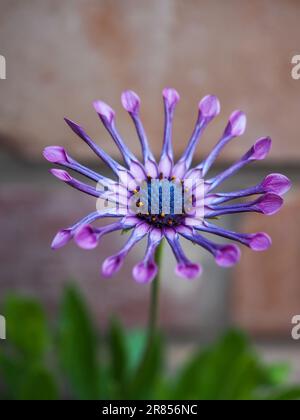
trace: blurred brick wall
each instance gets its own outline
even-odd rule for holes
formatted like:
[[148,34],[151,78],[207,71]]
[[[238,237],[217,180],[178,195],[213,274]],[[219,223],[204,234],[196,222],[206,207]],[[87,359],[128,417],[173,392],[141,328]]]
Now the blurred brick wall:
[[[300,26],[300,3],[295,1],[263,0],[246,1],[146,0],[2,0],[0,20],[0,53],[7,59],[7,80],[0,80],[0,132],[1,150],[0,163],[1,295],[10,289],[31,291],[55,309],[62,284],[72,276],[80,282],[99,321],[104,323],[113,309],[122,314],[129,324],[145,322],[148,288],[134,285],[130,277],[130,268],[139,255],[133,253],[121,274],[107,282],[99,279],[98,268],[104,257],[116,250],[116,236],[93,252],[85,253],[72,246],[54,253],[48,249],[49,243],[56,230],[71,223],[93,206],[92,202],[47,176],[47,165],[41,162],[41,152],[44,146],[51,144],[63,144],[72,154],[97,165],[92,154],[65,126],[62,117],[66,115],[82,124],[108,152],[116,155],[116,149],[92,110],[91,101],[100,98],[110,103],[118,112],[118,123],[120,130],[134,151],[139,154],[138,142],[127,115],[120,107],[119,94],[128,87],[140,93],[143,104],[143,120],[156,153],[160,151],[163,117],[160,91],[167,85],[176,87],[183,97],[176,113],[174,134],[177,156],[184,147],[194,124],[198,100],[207,93],[215,93],[221,99],[222,113],[205,134],[198,150],[198,158],[205,155],[221,132],[231,111],[239,107],[248,114],[248,129],[246,135],[229,145],[218,162],[217,170],[236,158],[248,148],[258,136],[269,134],[275,143],[269,161],[242,173],[228,187],[243,187],[257,181],[268,172],[282,169],[297,185],[299,181],[300,144],[298,139],[300,82],[291,78],[291,57],[299,52]],[[300,311],[298,264],[299,240],[298,230],[299,191],[296,187],[290,194],[286,208],[280,215],[269,219],[253,216],[226,219],[226,225],[246,230],[267,230],[274,238],[274,247],[264,255],[245,251],[236,272],[216,268],[212,259],[192,246],[189,251],[204,264],[205,271],[201,281],[192,285],[174,277],[169,252],[164,258],[163,324],[178,334],[211,333],[233,320],[254,333],[288,335],[291,312]]]

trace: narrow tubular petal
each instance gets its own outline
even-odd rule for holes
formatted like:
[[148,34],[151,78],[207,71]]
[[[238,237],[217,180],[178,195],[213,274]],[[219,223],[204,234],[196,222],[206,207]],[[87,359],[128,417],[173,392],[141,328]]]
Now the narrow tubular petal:
[[77,229],[78,229],[82,226],[90,223],[98,219],[99,218],[104,217],[96,211],[96,212],[91,213],[81,219],[73,225],[68,228],[60,230],[56,235],[53,240],[51,246],[52,249],[57,249],[62,247],[68,243],[73,237]]
[[74,133],[78,135],[83,141],[85,141],[98,157],[100,157],[104,163],[108,165],[116,175],[118,175],[120,170],[125,170],[125,168],[119,164],[113,159],[97,145],[94,142],[85,132],[83,128],[74,122],[66,118],[65,119],[66,123],[67,123]]
[[69,175],[67,171],[59,169],[53,168],[54,169],[50,169],[50,172],[57,178],[61,180],[75,189],[76,189],[85,193],[91,195],[95,197],[100,197],[105,194],[100,191],[98,191],[95,187],[91,186],[88,185],[75,179]]
[[105,259],[102,266],[102,273],[104,277],[110,277],[118,271],[119,271],[127,255],[133,246],[144,237],[147,233],[149,229],[149,225],[145,223],[140,223],[132,232],[128,240],[125,244],[123,248],[116,254]]
[[211,120],[219,114],[220,110],[220,103],[217,97],[211,95],[207,95],[199,102],[198,107],[199,110],[197,120],[192,134],[185,151],[182,156],[173,168],[172,175],[181,179],[190,167],[196,147],[200,139],[201,135],[203,131]]
[[125,144],[118,131],[115,125],[115,113],[110,106],[103,102],[99,100],[93,103],[94,108],[103,124],[109,133],[119,149],[128,167],[130,167],[131,161],[138,161],[134,155],[130,150]]
[[98,244],[101,237],[109,233],[120,230],[133,228],[137,223],[138,219],[134,217],[125,217],[122,221],[113,223],[99,228],[95,228],[88,224],[83,226],[76,231],[74,238],[75,241],[78,246],[84,249],[91,249],[95,248]]
[[266,215],[270,215],[274,214],[282,207],[283,203],[283,199],[279,196],[275,194],[271,193],[266,193],[261,197],[254,201],[250,202],[237,204],[233,205],[219,206],[210,205],[208,209],[205,210],[205,217],[209,218],[219,216],[219,215],[230,214],[245,212],[255,212],[262,213]]
[[217,264],[223,267],[229,267],[237,263],[240,257],[240,250],[236,245],[232,244],[217,244],[209,240],[201,235],[194,233],[192,229],[188,227],[181,227],[177,230],[182,236],[191,241],[199,245],[211,253],[214,257]]
[[[145,166],[148,160],[155,164],[155,159],[150,149],[147,137],[142,123],[139,115],[140,105],[140,99],[138,95],[134,92],[130,90],[126,90],[128,91],[123,92],[121,96],[121,101],[124,108],[130,115],[134,123],[141,145],[144,162]],[[151,175],[152,176],[157,176],[157,166],[156,168],[156,172]]]
[[172,124],[176,105],[180,98],[179,94],[175,89],[169,88],[165,88],[163,91],[163,95],[165,116],[164,137],[161,159],[159,165],[159,171],[162,172],[165,177],[170,177],[173,165],[173,159],[172,136]]
[[253,250],[258,251],[262,251],[267,250],[271,246],[272,242],[270,236],[264,232],[260,232],[247,234],[243,233],[238,233],[233,231],[227,230],[208,222],[202,223],[204,224],[194,226],[194,229],[212,234],[219,236],[236,241],[242,244],[247,246]]
[[205,201],[208,205],[213,204],[218,204],[226,202],[235,199],[270,192],[281,196],[289,190],[291,186],[291,181],[285,176],[281,174],[274,173],[269,175],[264,178],[264,180],[257,185],[244,189],[231,192],[211,194],[208,194]]
[[208,187],[208,191],[211,191],[219,185],[228,178],[230,177],[242,168],[248,164],[257,160],[263,160],[268,154],[271,147],[271,140],[268,136],[257,140],[255,144],[243,155],[241,159],[240,159],[227,169],[220,173],[216,176],[206,181]]
[[175,272],[178,276],[188,279],[193,279],[200,276],[202,270],[200,265],[192,262],[187,258],[180,244],[177,232],[173,229],[169,228],[165,228],[165,235],[168,242],[171,247],[177,261]]
[[122,195],[121,185],[117,192],[100,188],[97,184],[97,188],[93,187],[75,179],[75,178],[71,177],[67,171],[59,169],[53,168],[49,170],[55,177],[64,182],[73,188],[95,197],[103,199],[120,206],[124,208],[128,207],[129,199],[129,195],[128,191],[126,196]]
[[148,241],[147,248],[144,259],[133,267],[133,276],[135,280],[139,283],[147,283],[153,280],[158,272],[158,268],[155,262],[154,257],[155,251],[162,239],[162,234],[161,229],[153,228],[150,233],[148,237]]
[[231,115],[228,123],[221,138],[212,150],[206,159],[199,165],[201,168],[204,176],[206,175],[210,168],[221,151],[230,140],[238,136],[240,136],[244,133],[246,126],[246,117],[244,113],[240,111],[234,111]]
[[108,186],[114,184],[114,181],[99,174],[79,163],[68,155],[64,148],[60,146],[48,146],[43,150],[43,155],[48,162],[54,163],[73,170],[80,174],[85,176],[94,181],[99,182],[103,185]]
[[264,190],[264,192],[271,192],[278,195],[282,195],[286,193],[291,187],[291,182],[288,177],[282,174],[278,173],[272,173],[265,177],[266,178],[262,181],[261,186]]
[[98,240],[97,233],[96,229],[94,228],[90,225],[86,225],[79,229],[75,236],[74,235],[74,240],[79,247],[83,249],[87,249],[87,250],[96,248],[98,244]]

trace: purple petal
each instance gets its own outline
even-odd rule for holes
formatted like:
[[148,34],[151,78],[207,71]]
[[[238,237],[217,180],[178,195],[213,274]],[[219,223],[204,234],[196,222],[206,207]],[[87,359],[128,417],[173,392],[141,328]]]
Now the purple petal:
[[72,230],[70,229],[63,229],[59,231],[54,238],[51,244],[51,248],[53,249],[57,249],[62,247],[68,243],[72,238],[73,237]]
[[255,144],[237,161],[227,169],[215,176],[215,177],[208,180],[206,182],[209,186],[208,190],[211,191],[219,185],[225,180],[230,177],[234,174],[239,170],[248,164],[256,160],[260,160],[264,159],[267,155],[271,147],[271,140],[268,136],[257,140]]
[[119,164],[98,146],[94,143],[92,139],[85,133],[84,129],[76,123],[71,120],[65,117],[65,121],[75,134],[77,134],[83,141],[87,143],[97,156],[99,156],[103,161],[105,163],[114,171],[117,175],[119,170],[125,170],[125,168]]
[[102,272],[105,277],[109,277],[111,276],[120,269],[122,265],[125,258],[134,245],[139,241],[146,235],[149,230],[149,225],[146,223],[140,223],[132,232],[129,238],[123,247],[116,255],[108,257],[104,262],[102,266]]
[[252,250],[257,251],[262,251],[266,250],[272,245],[272,241],[269,235],[263,232],[259,232],[257,233],[252,235],[252,236],[249,242],[249,246]]
[[251,234],[239,233],[232,231],[224,229],[222,227],[211,224],[212,223],[204,222],[206,223],[194,227],[196,230],[203,231],[212,234],[230,239],[236,241],[240,242],[240,243],[249,247],[253,250],[258,251],[263,251],[267,249],[271,246],[271,238],[267,234],[263,232],[259,232]]
[[199,277],[202,273],[202,269],[200,265],[195,263],[184,263],[182,262],[177,264],[175,269],[175,273],[179,276],[186,279],[193,279]]
[[94,101],[93,104],[95,110],[103,120],[109,124],[113,124],[112,123],[115,117],[115,113],[113,109],[107,104],[105,102],[98,100],[96,101]]
[[[172,124],[176,105],[179,99],[179,95],[176,90],[169,88],[165,88],[163,91],[164,106],[165,112],[164,136],[162,151],[161,161],[167,158],[171,163],[171,168],[173,165],[173,158],[172,135]],[[170,176],[171,172],[169,174],[164,176]]]
[[135,280],[139,283],[148,283],[152,281],[155,277],[157,275],[158,269],[157,265],[152,261],[148,261],[150,262],[146,263],[142,260],[141,262],[135,265],[133,269],[133,276]]
[[221,245],[213,242],[201,235],[194,233],[191,227],[183,227],[185,228],[180,227],[178,230],[181,235],[187,239],[201,246],[211,253],[212,253],[215,258],[217,264],[224,267],[228,267],[235,264],[239,260],[240,256],[240,250],[236,245],[232,244]]
[[158,167],[155,161],[149,158],[145,162],[145,169],[147,176],[149,176],[153,178],[157,178],[158,176]]
[[217,251],[216,253],[215,260],[218,265],[224,267],[229,267],[234,265],[239,261],[240,257],[240,249],[235,245],[231,244],[229,245],[221,246]]
[[265,195],[260,198],[256,201],[256,205],[264,215],[271,215],[276,213],[282,207],[283,203],[283,199],[278,195],[271,193],[266,193]]
[[50,169],[50,172],[57,178],[63,181],[64,182],[68,182],[72,181],[73,178],[69,175],[67,171],[59,169]]
[[140,182],[146,179],[146,176],[145,171],[142,165],[137,161],[132,160],[130,164],[129,170],[130,172],[136,180]]
[[227,144],[231,140],[237,136],[243,134],[246,124],[246,118],[245,114],[240,111],[236,111],[231,114],[228,123],[220,140],[218,141],[204,161],[197,166],[202,169],[204,175],[206,175],[209,170],[216,159],[222,150]]
[[165,101],[166,106],[170,109],[173,109],[176,105],[180,99],[180,95],[179,94],[175,89],[171,88],[164,88],[163,91],[163,97]]
[[209,206],[218,204],[233,200],[233,199],[270,192],[281,196],[289,190],[291,186],[291,182],[285,175],[274,173],[276,174],[271,174],[265,177],[264,180],[257,185],[241,190],[234,191],[222,193],[208,194],[205,198],[205,204]]
[[207,95],[200,101],[198,105],[199,111],[196,123],[192,134],[190,138],[187,146],[182,156],[173,168],[172,175],[176,177],[181,178],[184,176],[190,167],[193,157],[195,150],[200,139],[202,133],[206,127],[209,122],[220,112],[220,105],[219,101],[215,96],[211,95]]
[[247,121],[246,116],[242,111],[236,110],[230,115],[228,123],[225,129],[225,135],[231,136],[234,137],[243,135],[245,131],[246,127],[246,123]]
[[182,179],[186,173],[187,169],[187,167],[186,160],[182,160],[180,159],[176,164],[174,167],[172,171],[172,176],[179,179]]
[[146,283],[152,281],[157,274],[158,268],[154,260],[154,253],[162,238],[162,234],[161,229],[156,228],[152,228],[148,236],[148,240],[147,249],[143,260],[136,265],[133,270],[133,275],[136,281],[140,283]]
[[261,184],[265,191],[271,192],[276,194],[278,195],[282,195],[288,191],[291,187],[291,181],[287,177],[283,175],[278,173],[268,175],[263,181],[262,184]]
[[[134,123],[137,133],[139,139],[141,144],[143,157],[145,165],[149,160],[155,163],[155,159],[149,147],[147,136],[145,132],[144,128],[139,116],[140,104],[140,99],[136,93],[129,90],[122,93],[121,100],[123,106],[129,113]],[[152,170],[153,168],[149,169]]]
[[116,194],[112,193],[111,193],[110,197],[109,197],[107,192],[103,190],[97,189],[94,187],[77,180],[69,175],[66,171],[58,169],[51,169],[50,172],[59,179],[66,183],[70,186],[80,191],[98,198],[99,197],[107,198],[112,202],[118,202]]
[[171,175],[173,162],[172,163],[172,159],[167,155],[163,155],[161,159],[158,168],[160,173],[162,173],[164,177],[168,177]]
[[[188,279],[192,279],[201,275],[201,266],[198,264],[192,263],[186,256],[181,246],[179,241],[178,234],[174,229],[170,228],[166,228],[164,231],[166,239],[171,247],[177,261],[177,264],[175,269],[175,273],[180,276]],[[184,229],[184,227],[181,228]]]
[[124,260],[124,256],[119,254],[117,255],[106,258],[102,265],[102,273],[104,277],[110,277],[120,270],[123,264]]
[[140,106],[140,99],[138,95],[134,92],[130,90],[126,90],[128,91],[123,92],[121,96],[121,101],[124,108],[124,109],[130,113],[138,114]]
[[95,101],[93,104],[96,111],[105,127],[108,131],[119,149],[128,167],[130,166],[132,160],[138,161],[134,155],[126,145],[122,139],[116,127],[114,122],[115,114],[111,107],[105,103],[101,101]]
[[205,118],[211,119],[218,115],[220,112],[220,103],[217,97],[213,95],[207,95],[200,101],[198,106],[202,117]]
[[97,235],[95,231],[90,225],[86,225],[81,228],[78,232],[76,232],[74,239],[78,246],[84,249],[94,249],[98,244],[98,240]]
[[262,160],[266,157],[270,150],[272,142],[270,138],[268,137],[265,137],[258,139],[252,148],[252,152],[250,158],[252,160]]
[[60,163],[58,164],[70,163],[69,158],[64,148],[60,146],[49,146],[44,149],[43,154],[43,155],[47,161],[54,163]]

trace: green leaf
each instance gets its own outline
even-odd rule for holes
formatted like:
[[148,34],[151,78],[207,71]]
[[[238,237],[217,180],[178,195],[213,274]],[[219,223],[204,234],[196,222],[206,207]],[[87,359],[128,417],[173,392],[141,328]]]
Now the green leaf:
[[128,392],[127,399],[151,399],[155,391],[156,387],[159,382],[162,368],[162,340],[160,336],[156,335],[153,340],[151,346],[146,351],[141,361],[136,370],[132,380],[128,385]]
[[111,363],[111,372],[112,378],[115,383],[118,387],[123,387],[125,383],[128,370],[128,357],[126,343],[126,338],[124,334],[123,330],[119,322],[114,318],[111,323],[109,334],[109,351]]
[[58,400],[58,390],[54,379],[52,375],[45,368],[41,367],[36,367],[24,373],[23,378],[19,391],[18,400]]
[[265,399],[272,400],[300,400],[300,386],[289,386],[291,387],[282,388],[284,389],[274,391],[274,392]]
[[127,344],[128,362],[128,368],[131,373],[136,369],[141,360],[143,354],[146,338],[146,334],[144,330],[132,330],[127,332],[126,339]]
[[0,374],[1,382],[5,385],[6,399],[16,399],[19,392],[19,389],[23,374],[24,367],[24,363],[19,360],[19,357],[12,357],[5,354],[2,351],[0,354]]
[[59,355],[62,367],[67,377],[70,386],[75,398],[82,399],[96,399],[100,398],[100,381],[99,368],[97,354],[97,341],[95,331],[84,303],[80,295],[74,287],[68,287],[65,291],[60,315],[58,343]]
[[266,370],[266,377],[267,375],[266,381],[271,385],[280,385],[284,383],[288,378],[288,376],[291,370],[289,365],[286,363],[277,363],[269,365],[265,368]]
[[196,354],[187,364],[183,370],[175,387],[173,399],[208,399],[212,400],[225,399],[251,399],[254,391],[263,381],[263,372],[261,367],[245,336],[238,331],[232,330],[216,343],[207,349]]
[[13,295],[9,295],[4,304],[4,313],[6,317],[7,325],[7,339],[8,343],[14,345],[18,352],[22,353],[24,357],[33,359],[42,358],[46,351],[50,341],[49,333],[44,312],[40,304],[32,299]]

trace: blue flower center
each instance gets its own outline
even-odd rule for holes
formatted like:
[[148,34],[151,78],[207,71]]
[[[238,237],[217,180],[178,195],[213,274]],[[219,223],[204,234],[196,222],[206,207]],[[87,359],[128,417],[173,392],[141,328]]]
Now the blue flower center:
[[175,226],[182,224],[185,214],[185,210],[187,203],[187,192],[185,191],[184,182],[172,180],[166,178],[160,179],[149,179],[143,182],[136,194],[137,195],[137,199],[135,203],[138,209],[137,216],[143,220],[156,227]]

